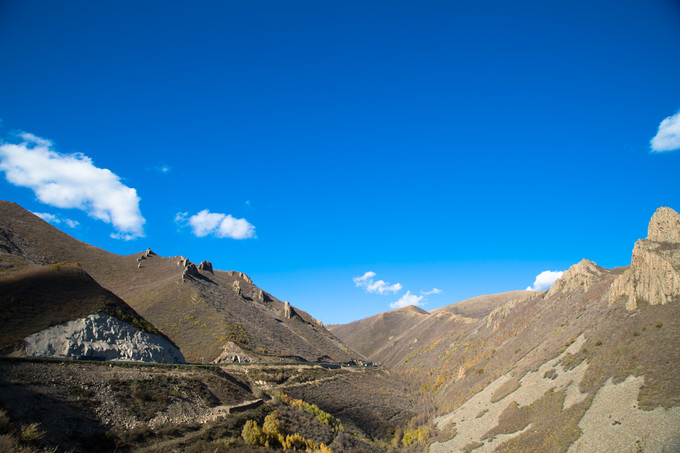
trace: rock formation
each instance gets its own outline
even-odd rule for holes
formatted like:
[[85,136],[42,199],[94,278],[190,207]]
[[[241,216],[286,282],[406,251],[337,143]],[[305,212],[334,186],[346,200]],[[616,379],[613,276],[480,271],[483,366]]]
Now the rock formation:
[[647,240],[675,244],[680,244],[680,215],[672,209],[667,207],[659,207],[651,219],[648,228],[648,233]]
[[185,268],[182,274],[182,281],[186,281],[189,278],[194,277],[200,275],[197,268],[195,264],[189,262],[189,263]]
[[289,319],[291,318],[292,312],[291,307],[289,301],[285,301],[284,308],[284,318]]
[[201,270],[207,271],[208,272],[213,273],[213,270],[212,263],[208,261],[202,261],[199,266],[198,268]]
[[563,293],[572,292],[578,289],[588,290],[592,284],[598,281],[602,275],[606,273],[606,270],[588,259],[584,259],[569,268],[559,279],[555,281],[547,292],[546,297],[552,296],[558,293]]
[[258,289],[256,293],[255,300],[260,303],[264,303],[265,299],[265,297],[264,292],[260,289]]
[[227,341],[223,347],[223,351],[212,363],[249,363],[253,361],[249,354],[243,349],[235,343],[231,341]]
[[148,258],[149,257],[157,254],[154,252],[149,248],[146,248],[148,249],[144,252],[144,256]]
[[242,293],[239,281],[234,281],[232,284],[232,288],[235,293],[239,296],[242,296]]
[[167,363],[185,363],[184,357],[181,352],[167,340],[157,335],[146,333],[131,325],[105,313],[94,313],[85,318],[71,321],[45,329],[29,336],[24,339],[25,352],[28,356],[41,357],[63,357]]
[[233,276],[242,280],[250,284],[253,284],[252,280],[245,273],[234,271],[227,271],[226,273],[229,275]]
[[624,297],[626,300],[626,307],[629,311],[636,309],[640,301],[645,301],[651,305],[664,304],[671,302],[676,298],[680,297],[680,215],[672,209],[665,207],[661,207],[655,213],[650,221],[648,229],[648,237],[637,241],[634,247],[630,267],[614,281],[610,289],[609,302],[611,305]]

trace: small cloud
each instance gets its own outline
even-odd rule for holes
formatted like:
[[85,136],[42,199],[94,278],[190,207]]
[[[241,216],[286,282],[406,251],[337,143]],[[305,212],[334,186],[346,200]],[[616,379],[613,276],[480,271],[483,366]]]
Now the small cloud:
[[111,236],[128,240],[144,236],[143,227],[145,220],[139,209],[140,200],[135,189],[122,184],[120,177],[109,170],[96,167],[89,157],[81,153],[61,154],[54,150],[51,141],[23,131],[18,136],[23,140],[20,144],[4,143],[0,144],[0,170],[4,172],[7,181],[17,186],[31,188],[40,202],[59,208],[75,208],[86,212],[89,216],[113,225],[117,231]]
[[187,218],[188,213],[184,212],[177,213],[174,220],[181,225],[186,224],[190,225],[194,234],[199,237],[204,237],[210,235],[220,238],[245,239],[250,238],[255,238],[255,227],[246,220],[232,217],[234,216],[221,213],[212,213],[207,209]]
[[671,151],[680,149],[680,111],[674,115],[666,118],[660,123],[657,134],[650,142],[652,151],[656,152]]
[[428,295],[437,294],[441,294],[443,291],[439,289],[435,288],[431,289],[433,290],[427,291],[420,291],[420,294],[427,296]]
[[396,309],[404,307],[409,305],[420,306],[424,304],[421,302],[424,296],[417,296],[410,293],[408,290],[404,295],[402,295],[400,299],[390,304],[391,309]]
[[526,288],[526,290],[541,291],[549,289],[555,281],[563,275],[564,271],[544,271],[538,274],[533,285]]
[[65,224],[71,228],[74,228],[78,226],[79,224],[79,222],[71,219],[65,218],[64,217],[63,221]]
[[59,224],[63,223],[70,227],[70,228],[74,228],[78,226],[79,222],[75,220],[70,219],[48,213],[44,213],[32,212],[37,216],[46,221],[53,224]]
[[373,281],[377,273],[370,271],[359,277],[353,278],[355,285],[364,289],[368,293],[379,293],[377,294],[396,293],[402,289],[402,285],[398,283],[391,285],[383,280]]

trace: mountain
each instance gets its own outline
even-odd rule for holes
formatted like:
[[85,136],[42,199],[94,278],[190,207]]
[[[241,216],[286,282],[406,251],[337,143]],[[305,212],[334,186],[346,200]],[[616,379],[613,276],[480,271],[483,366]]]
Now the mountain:
[[431,452],[478,451],[680,451],[680,390],[677,385],[680,356],[680,216],[671,208],[659,208],[650,221],[647,238],[635,243],[630,267],[607,269],[585,259],[571,267],[547,292],[517,291],[468,299],[430,312],[400,309],[345,325],[331,326],[332,331],[356,350],[402,374],[435,400],[435,412]]
[[255,361],[326,361],[343,362],[362,357],[352,351],[311,316],[261,290],[244,274],[239,272],[214,270],[208,261],[197,265],[182,257],[161,257],[149,249],[129,256],[117,255],[77,240],[71,237],[14,203],[0,201],[0,261],[6,264],[2,271],[20,277],[22,268],[31,272],[38,266],[48,266],[63,262],[75,263],[98,284],[123,301],[178,346],[189,362]]
[[430,316],[428,312],[412,305],[372,316],[352,323],[326,326],[330,331],[340,338],[344,338],[345,343],[355,350],[372,360],[379,360],[380,356],[379,351],[383,350],[393,339],[400,337],[403,333]]

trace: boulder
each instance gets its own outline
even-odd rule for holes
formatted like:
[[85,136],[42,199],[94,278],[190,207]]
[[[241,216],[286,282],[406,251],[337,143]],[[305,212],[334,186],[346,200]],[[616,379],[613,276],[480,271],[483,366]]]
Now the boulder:
[[198,268],[201,270],[203,270],[208,272],[213,273],[213,268],[211,262],[207,261],[202,261],[199,266]]
[[292,312],[291,307],[289,301],[285,301],[284,306],[284,318],[289,319],[291,318]]

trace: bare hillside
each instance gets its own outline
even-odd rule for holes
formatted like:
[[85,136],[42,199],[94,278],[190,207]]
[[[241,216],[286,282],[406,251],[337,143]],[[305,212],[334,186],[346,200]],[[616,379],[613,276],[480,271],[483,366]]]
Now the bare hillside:
[[635,243],[631,266],[607,270],[586,259],[574,265],[546,292],[518,291],[474,298],[435,310],[413,322],[402,322],[399,334],[386,341],[384,332],[371,333],[375,321],[391,317],[394,311],[333,329],[341,338],[354,333],[356,350],[371,350],[370,357],[403,374],[404,379],[418,383],[421,391],[432,396],[439,415],[430,434],[438,436],[430,450],[437,452],[479,451],[677,451],[680,447],[680,392],[676,386],[680,353],[680,215],[668,208],[660,208],[650,220],[648,238]]
[[74,239],[14,203],[0,200],[0,251],[7,266],[0,269],[5,274],[40,265],[54,265],[61,262],[75,262],[102,286],[130,305],[136,312],[154,325],[179,347],[188,361],[199,362],[226,361],[327,361],[344,362],[360,357],[327,330],[323,325],[308,314],[293,307],[286,309],[285,303],[256,287],[249,277],[239,272],[213,270],[209,261],[203,264],[191,263],[183,257],[161,257],[149,249],[130,256],[116,255]]

